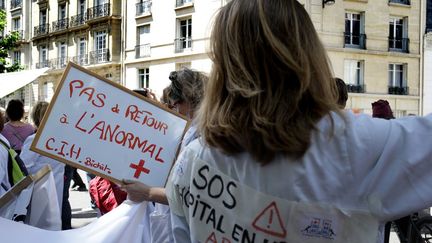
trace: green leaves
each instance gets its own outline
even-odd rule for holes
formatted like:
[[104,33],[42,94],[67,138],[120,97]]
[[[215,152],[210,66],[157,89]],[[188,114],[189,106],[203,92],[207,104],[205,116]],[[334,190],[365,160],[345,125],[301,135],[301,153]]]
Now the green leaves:
[[[20,65],[16,63],[10,64],[7,60],[8,56],[9,58],[9,52],[12,51],[20,46],[19,42],[21,39],[20,33],[16,31],[15,31],[0,37],[0,73],[4,73],[5,71],[10,72],[18,71],[23,69],[24,68]],[[7,23],[6,14],[5,10],[0,10],[0,32],[2,32],[3,33]]]

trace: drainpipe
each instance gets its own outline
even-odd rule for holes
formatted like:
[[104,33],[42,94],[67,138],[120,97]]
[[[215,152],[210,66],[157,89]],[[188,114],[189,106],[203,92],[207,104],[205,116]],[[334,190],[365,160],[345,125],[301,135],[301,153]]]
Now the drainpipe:
[[127,0],[123,0],[125,1],[122,1],[122,17],[121,22],[122,20],[121,43],[121,56],[120,54],[121,62],[121,68],[120,73],[121,71],[120,79],[120,83],[122,86],[126,86],[125,58],[126,58],[125,52],[126,52],[125,48],[127,29]]
[[425,34],[426,24],[425,26],[426,12],[426,1],[419,1],[420,3],[420,24],[419,29],[420,29],[419,33],[420,45],[420,62],[419,85],[420,83],[419,92],[420,99],[419,106],[419,115],[423,117],[424,95],[423,89],[424,87],[424,72],[423,74],[424,66],[424,59],[425,47],[424,49]]

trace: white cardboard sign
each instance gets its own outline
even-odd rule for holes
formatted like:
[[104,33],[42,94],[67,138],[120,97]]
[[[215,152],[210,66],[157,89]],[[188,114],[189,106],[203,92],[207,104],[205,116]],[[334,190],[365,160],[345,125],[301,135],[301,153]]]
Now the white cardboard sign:
[[117,182],[126,179],[138,180],[150,186],[164,187],[183,135],[188,125],[188,120],[164,107],[157,102],[144,98],[126,88],[89,71],[73,63],[69,63],[56,90],[55,94],[31,147],[33,151]]

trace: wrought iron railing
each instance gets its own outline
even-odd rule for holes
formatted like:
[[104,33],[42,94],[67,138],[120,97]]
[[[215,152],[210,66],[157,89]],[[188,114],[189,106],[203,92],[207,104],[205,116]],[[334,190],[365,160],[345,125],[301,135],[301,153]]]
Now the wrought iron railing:
[[188,49],[192,48],[192,39],[190,38],[180,37],[182,38],[176,38],[174,41],[175,48],[175,52],[182,52],[186,49]]
[[69,22],[68,18],[63,18],[65,19],[62,19],[55,21],[52,22],[52,32],[54,32],[64,30],[68,28],[68,24]]
[[80,55],[72,57],[72,61],[82,66],[88,65],[89,63],[89,61],[88,54],[82,54],[84,55]]
[[363,84],[348,84],[346,85],[348,92],[355,93],[365,93],[365,85]]
[[88,20],[90,20],[102,17],[109,16],[110,14],[110,4],[108,3],[104,3],[106,4],[99,5],[88,9],[87,14],[88,12]]
[[389,37],[389,50],[392,51],[396,51],[408,53],[409,51],[409,38],[401,38]]
[[366,49],[366,34],[359,34],[348,32],[344,32],[344,47]]
[[48,67],[52,66],[51,65],[49,60],[43,60],[40,62],[36,63],[36,68],[38,69]]
[[110,57],[109,49],[105,49],[100,49],[95,51],[91,51],[89,54],[89,64],[96,64],[101,63],[108,62]]
[[58,57],[60,58],[50,59],[50,67],[54,68],[55,69],[61,69],[66,67],[68,61],[68,57]]
[[150,14],[151,13],[152,1],[145,1],[136,4],[136,14],[137,16],[146,14]]
[[136,54],[136,58],[149,57],[151,54],[151,49],[150,44],[145,44],[143,45],[137,45],[135,48]]
[[22,7],[22,0],[11,0],[11,9],[13,9],[17,8]]
[[176,7],[180,7],[185,5],[188,4],[192,4],[193,2],[193,0],[176,0]]
[[34,35],[35,37],[47,34],[49,33],[49,24],[40,24],[42,25],[36,26],[34,28]]
[[76,27],[84,24],[87,19],[87,13],[83,13],[81,14],[75,15],[71,17],[69,24],[70,27]]
[[389,86],[388,88],[388,92],[389,94],[402,95],[408,95],[409,93],[409,87],[403,86]]

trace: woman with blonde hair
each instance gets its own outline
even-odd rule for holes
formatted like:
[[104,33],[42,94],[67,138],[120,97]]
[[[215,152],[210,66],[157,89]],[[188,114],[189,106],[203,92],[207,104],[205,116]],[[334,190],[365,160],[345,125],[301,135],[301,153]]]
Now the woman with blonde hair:
[[167,188],[175,241],[180,242],[331,242],[376,242],[380,223],[432,205],[432,171],[429,166],[432,155],[432,117],[387,121],[341,111],[337,104],[338,94],[325,50],[304,7],[296,0],[233,0],[226,4],[216,16],[211,38],[211,56],[213,67],[200,107],[196,115],[199,132],[203,139],[192,141],[179,156],[173,169]]

